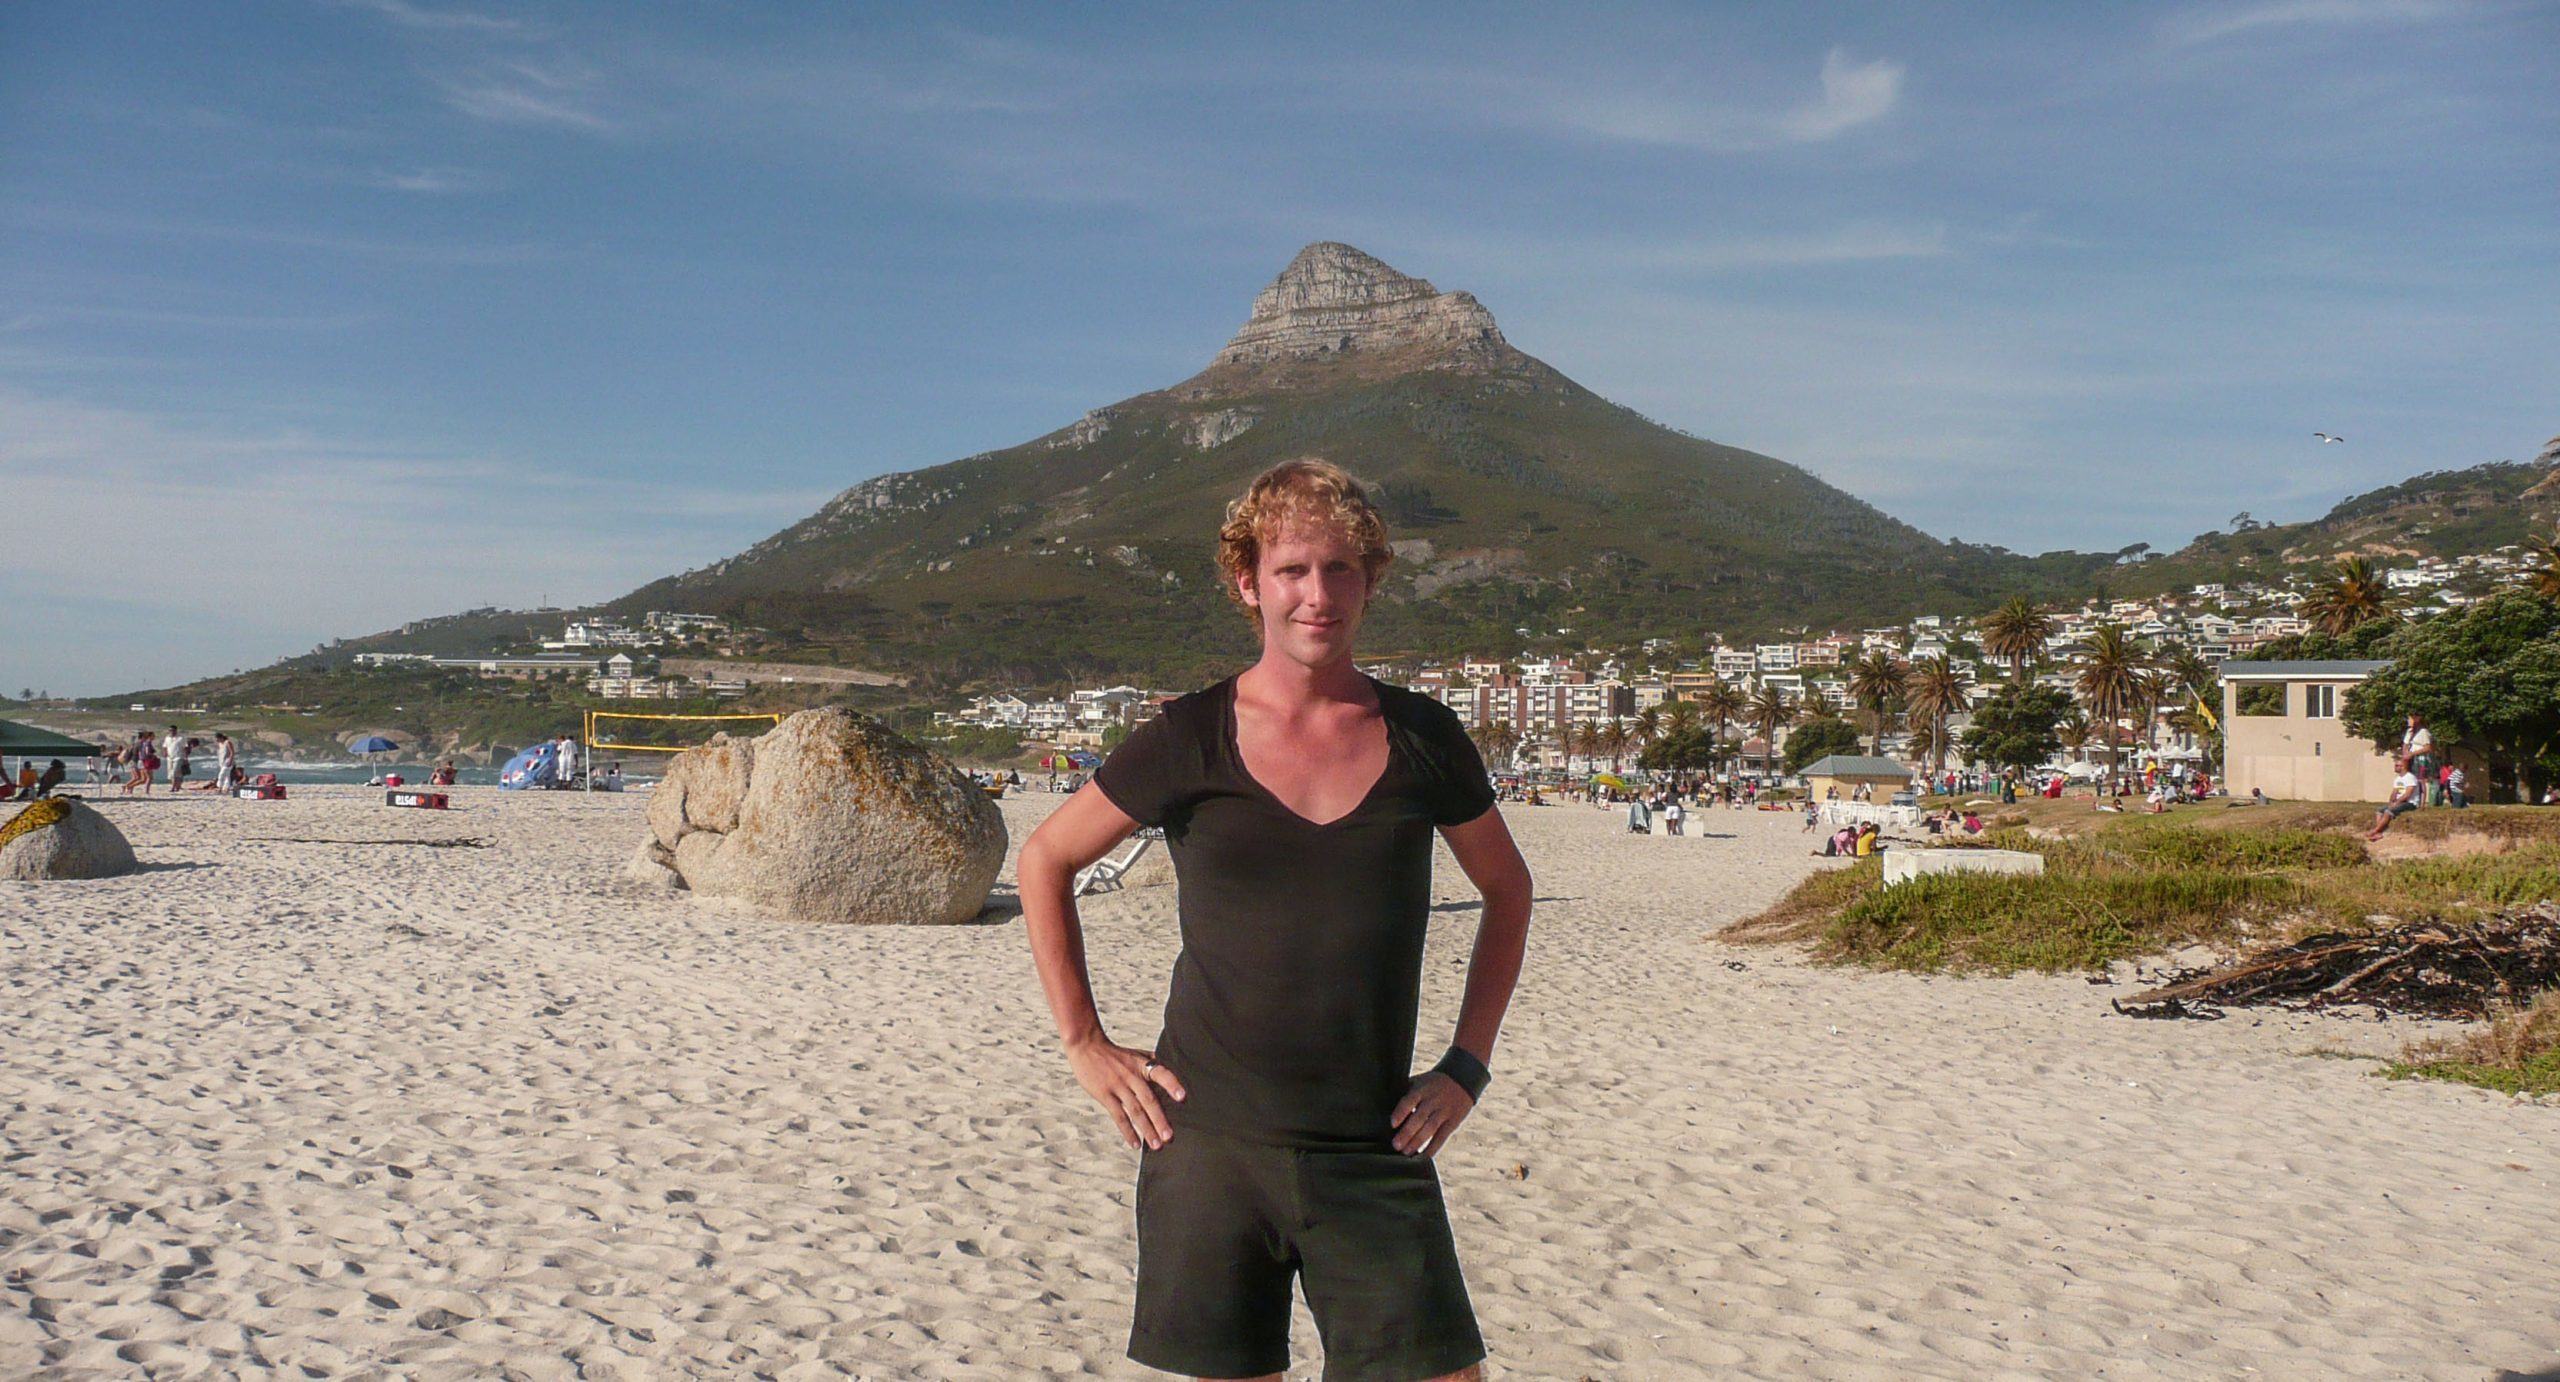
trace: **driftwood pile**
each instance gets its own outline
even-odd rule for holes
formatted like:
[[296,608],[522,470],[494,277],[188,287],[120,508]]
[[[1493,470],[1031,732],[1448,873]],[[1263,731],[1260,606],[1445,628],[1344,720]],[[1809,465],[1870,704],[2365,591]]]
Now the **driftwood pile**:
[[2546,901],[2466,925],[2426,922],[2363,935],[2327,934],[2223,965],[2181,972],[2164,985],[2113,1003],[2114,1011],[2131,1017],[2216,1019],[2224,1007],[2274,1006],[2309,1012],[2357,1005],[2382,1015],[2477,1021],[2489,1017],[2494,1004],[2522,1005],[2544,990],[2560,988],[2560,907]]

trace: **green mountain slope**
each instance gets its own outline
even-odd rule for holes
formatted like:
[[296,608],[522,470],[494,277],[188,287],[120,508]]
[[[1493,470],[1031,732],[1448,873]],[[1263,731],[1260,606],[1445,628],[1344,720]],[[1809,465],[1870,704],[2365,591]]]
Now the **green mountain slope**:
[[936,680],[1007,674],[1033,681],[1092,672],[1177,678],[1250,652],[1249,629],[1213,585],[1212,538],[1225,506],[1260,469],[1293,456],[1333,458],[1378,487],[1400,550],[1365,642],[1382,651],[1450,652],[1516,643],[1518,629],[1572,628],[1577,643],[1708,628],[1739,634],[1807,623],[1872,622],[2038,587],[2108,560],[2067,554],[2045,564],[1935,539],[1781,461],[1669,430],[1603,399],[1507,344],[1474,300],[1404,277],[1347,247],[1317,245],[1293,262],[1219,361],[1190,381],[1098,410],[1074,426],[1016,447],[857,484],[801,523],[729,560],[639,589],[614,609],[676,608],[726,614],[868,665],[923,671]]
[[2137,568],[2139,575],[2122,583],[2126,588],[2159,589],[2197,581],[2259,580],[2272,583],[2345,554],[2362,554],[2387,567],[2398,559],[2476,554],[2550,534],[2560,522],[2560,474],[2547,459],[2531,463],[2497,461],[2463,469],[2432,472],[2344,499],[2321,518],[2293,524],[2263,524],[2241,519],[2231,530],[2204,533],[2175,553]]

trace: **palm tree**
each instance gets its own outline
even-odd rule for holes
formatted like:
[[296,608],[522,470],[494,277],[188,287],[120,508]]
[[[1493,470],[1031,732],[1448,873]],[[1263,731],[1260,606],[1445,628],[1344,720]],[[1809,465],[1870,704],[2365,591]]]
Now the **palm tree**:
[[2183,691],[2198,700],[2207,700],[2219,679],[2216,669],[2191,646],[2180,645],[2160,663],[2174,678]]
[[1906,679],[1906,692],[1912,712],[1927,722],[1932,775],[1943,770],[1947,738],[1946,728],[1949,718],[1965,706],[1964,684],[1945,657],[1931,657],[1915,662]]
[[1630,730],[1630,739],[1637,749],[1640,761],[1643,750],[1665,737],[1664,705],[1656,705],[1641,710],[1633,718]]
[[1747,699],[1735,686],[1718,679],[1699,696],[1695,703],[1697,713],[1711,722],[1715,741],[1720,753],[1725,740],[1725,726],[1743,717],[1747,706]]
[[1592,726],[1581,724],[1569,724],[1559,736],[1559,745],[1565,757],[1566,770],[1571,771],[1572,760],[1577,756],[1588,758],[1592,753],[1595,740],[1595,732]]
[[2024,669],[2030,660],[2041,657],[2054,631],[2054,621],[2024,596],[2012,598],[1978,623],[1983,648],[1989,655],[2010,662],[2013,682],[2023,681]]
[[1597,729],[1596,739],[1599,747],[1611,755],[1613,772],[1622,770],[1624,754],[1631,740],[1629,729],[1624,721],[1613,719]]
[[1875,754],[1882,755],[1882,742],[1891,708],[1904,698],[1909,669],[1891,654],[1881,649],[1866,654],[1852,668],[1848,679],[1851,698],[1869,713],[1873,729]]
[[1662,734],[1666,737],[1673,737],[1692,732],[1697,728],[1701,711],[1696,703],[1685,701],[1667,701],[1660,708],[1662,723]]
[[2531,590],[2547,599],[2560,601],[2560,530],[2556,530],[2551,536],[2528,541],[2527,550],[2536,560],[2536,565],[2528,572],[2528,580]]
[[2085,747],[2092,732],[2088,716],[2075,704],[2056,724],[2057,740],[2065,750],[2077,757]]
[[2081,647],[2074,683],[2081,700],[2087,706],[2094,730],[2104,737],[2109,753],[2109,784],[2111,789],[2120,767],[2119,735],[2115,731],[2119,720],[2136,704],[2143,658],[2123,625],[2109,622],[2096,627]]
[[2139,723],[2146,747],[2156,752],[2158,745],[2156,723],[2162,710],[2177,703],[2181,689],[2178,677],[2164,666],[2156,665],[2139,673],[2136,681],[2135,704],[2139,711]]
[[2195,704],[2174,708],[2164,719],[2173,731],[2192,735],[2198,743],[2208,770],[2218,774],[2221,766],[2221,754],[2214,741],[2214,725]]
[[1763,777],[1773,779],[1776,753],[1775,736],[1779,729],[1794,722],[1798,715],[1797,707],[1791,699],[1773,686],[1761,683],[1747,700],[1746,712],[1751,722],[1760,730],[1764,743],[1762,765]]
[[2342,635],[2363,624],[2390,614],[2392,599],[2387,586],[2367,557],[2351,554],[2338,557],[2331,572],[2308,596],[2302,608],[2316,629],[2327,634]]

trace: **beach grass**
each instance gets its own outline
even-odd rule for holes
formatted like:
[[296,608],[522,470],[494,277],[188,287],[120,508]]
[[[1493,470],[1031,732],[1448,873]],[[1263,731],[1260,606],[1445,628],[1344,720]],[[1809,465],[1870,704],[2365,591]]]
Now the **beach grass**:
[[1721,933],[1734,941],[1808,941],[1819,959],[1893,969],[1983,973],[2087,971],[2196,944],[2229,950],[2252,944],[2281,944],[2324,932],[2365,932],[2417,920],[2462,921],[2560,895],[2560,844],[2536,832],[2507,830],[2459,850],[2376,861],[2354,833],[2272,820],[2253,830],[2140,816],[2072,835],[2010,828],[1946,847],[1996,847],[2040,853],[2047,863],[2043,875],[1932,874],[1886,889],[1876,861],[1812,876],[1767,910]]
[[2560,1095],[2560,991],[2546,993],[2530,1006],[2501,1013],[2486,1028],[2459,1036],[2426,1040],[2409,1046],[2398,1061],[2388,1063],[2383,1073],[2393,1079],[2430,1079],[2461,1083],[2514,1095]]

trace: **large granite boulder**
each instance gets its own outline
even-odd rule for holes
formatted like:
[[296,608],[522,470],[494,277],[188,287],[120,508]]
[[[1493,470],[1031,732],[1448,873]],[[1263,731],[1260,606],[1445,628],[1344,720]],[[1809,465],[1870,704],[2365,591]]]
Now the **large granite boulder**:
[[997,805],[951,763],[856,712],[830,707],[796,713],[758,739],[737,740],[725,735],[677,756],[651,797],[648,836],[627,868],[630,877],[647,883],[745,899],[797,920],[862,924],[950,924],[968,921],[982,909],[1006,855],[1007,833]]
[[82,879],[104,878],[133,872],[138,866],[133,850],[121,831],[98,811],[75,799],[47,799],[34,802],[0,820],[0,879],[23,880]]

